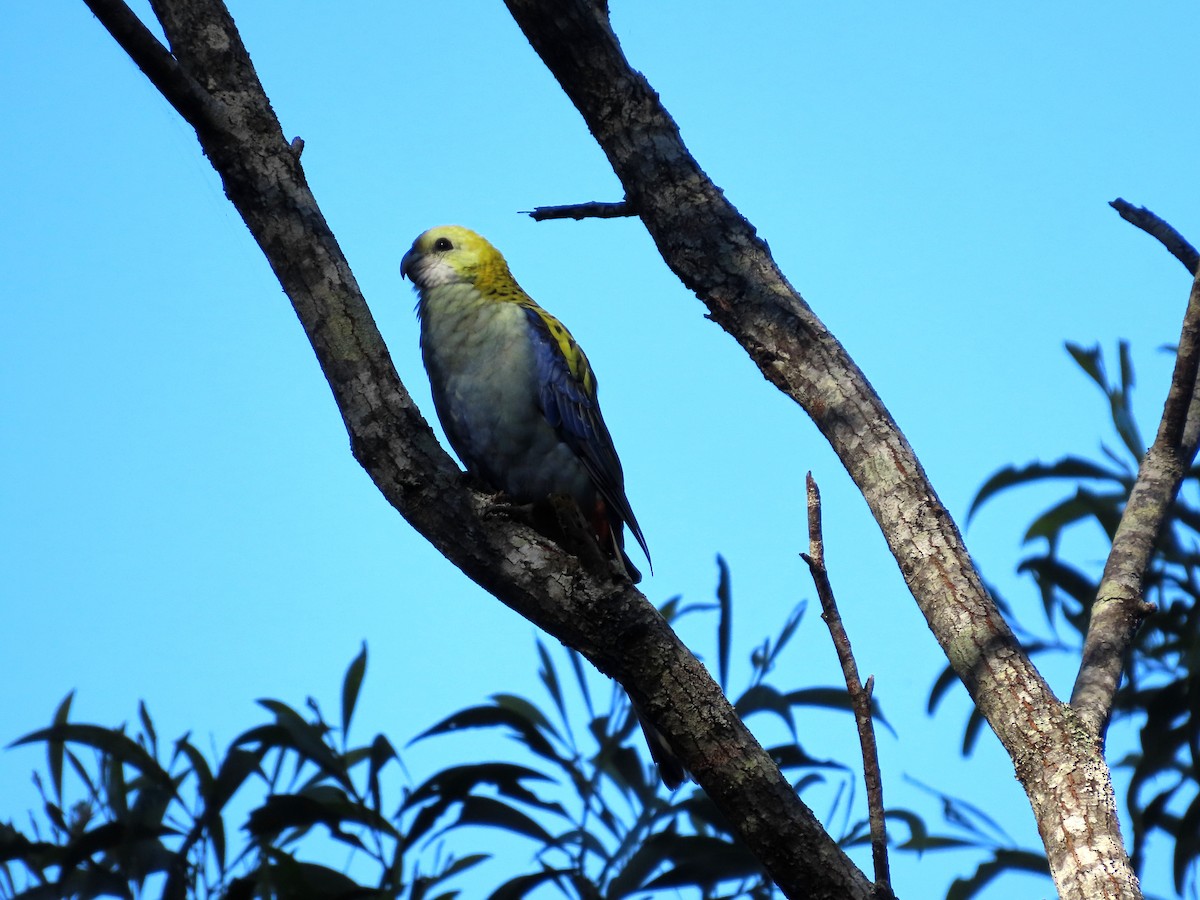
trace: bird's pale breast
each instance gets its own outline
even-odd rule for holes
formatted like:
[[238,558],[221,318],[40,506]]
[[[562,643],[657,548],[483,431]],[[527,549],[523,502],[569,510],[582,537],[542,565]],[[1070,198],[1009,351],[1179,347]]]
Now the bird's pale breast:
[[471,285],[455,284],[430,289],[421,303],[422,352],[432,385],[438,415],[454,449],[468,469],[519,501],[539,500],[557,492],[573,496],[585,510],[594,502],[594,488],[582,464],[546,421],[538,405],[539,387],[528,319],[524,309],[514,303],[486,301]]

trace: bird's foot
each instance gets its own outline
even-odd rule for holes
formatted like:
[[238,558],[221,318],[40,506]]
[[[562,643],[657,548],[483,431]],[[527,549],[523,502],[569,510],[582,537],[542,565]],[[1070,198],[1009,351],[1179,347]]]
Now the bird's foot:
[[517,503],[503,493],[498,493],[491,496],[490,501],[485,511],[485,515],[495,517],[512,518],[526,525],[535,526],[535,512],[533,503]]

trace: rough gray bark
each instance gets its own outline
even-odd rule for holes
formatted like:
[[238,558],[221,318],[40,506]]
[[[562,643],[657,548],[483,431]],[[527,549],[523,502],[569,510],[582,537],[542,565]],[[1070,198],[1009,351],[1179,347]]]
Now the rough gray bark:
[[1010,755],[1033,808],[1061,897],[1083,900],[1142,896],[1122,843],[1101,735],[1083,726],[1075,712],[1055,697],[1021,648],[984,589],[957,528],[933,490],[909,445],[864,375],[777,268],[766,245],[700,168],[683,144],[677,128],[644,77],[628,64],[612,31],[604,5],[580,0],[505,0],[511,14],[585,120],[623,184],[626,204],[641,217],[667,264],[705,304],[712,318],[737,340],[769,380],[803,407],[831,444],[868,503],[926,620],[954,669]]

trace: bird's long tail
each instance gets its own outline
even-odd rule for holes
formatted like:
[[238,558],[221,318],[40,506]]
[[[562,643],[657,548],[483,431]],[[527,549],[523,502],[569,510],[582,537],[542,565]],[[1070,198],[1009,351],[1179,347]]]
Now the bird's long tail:
[[660,778],[669,790],[676,790],[688,776],[687,771],[664,737],[644,715],[637,704],[631,697],[631,705],[641,727],[651,754],[657,766]]

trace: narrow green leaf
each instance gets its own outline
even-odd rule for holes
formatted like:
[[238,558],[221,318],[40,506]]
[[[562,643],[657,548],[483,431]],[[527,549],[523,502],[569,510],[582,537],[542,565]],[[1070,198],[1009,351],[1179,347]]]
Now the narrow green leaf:
[[369,896],[367,889],[342,872],[319,864],[296,860],[289,855],[276,852],[272,854],[271,879],[275,887],[274,896],[281,898],[304,898],[308,900],[337,900],[341,898]]
[[980,864],[973,875],[967,879],[957,879],[950,887],[945,900],[971,900],[991,881],[1008,872],[1025,872],[1049,875],[1049,870],[1045,857],[1039,854],[1027,851],[1001,849],[996,851],[992,859]]
[[962,683],[951,666],[947,665],[938,676],[931,690],[927,703],[927,713],[932,715],[942,700],[953,686]]
[[221,762],[215,777],[211,793],[206,802],[206,813],[218,814],[250,775],[256,772],[261,773],[262,752],[233,747]]
[[207,761],[198,749],[191,744],[187,734],[175,741],[175,753],[180,754],[187,757],[188,763],[197,780],[199,794],[206,804],[212,794],[214,783],[214,776]]
[[775,657],[785,647],[796,632],[806,612],[808,604],[806,600],[802,600],[793,608],[775,640]]
[[149,750],[156,758],[158,753],[157,738],[157,734],[147,708],[144,701],[139,700],[138,709],[139,718],[144,732],[149,741]]
[[129,792],[124,777],[124,768],[120,760],[111,755],[107,755],[101,762],[101,775],[105,798],[112,809],[114,815],[119,819],[125,819],[128,815],[127,797]]
[[[521,741],[535,754],[562,764],[564,760],[525,712],[519,712],[510,707],[495,706],[475,706],[454,713],[412,739],[409,745],[435,735],[475,728],[508,727],[514,730]],[[538,713],[543,722],[545,717]]]
[[987,500],[1004,491],[1017,486],[1053,479],[1092,479],[1122,483],[1123,473],[1110,470],[1084,459],[1076,457],[1065,457],[1053,463],[1034,462],[1021,467],[1008,466],[996,472],[984,482],[972,502],[967,515],[968,523]]
[[993,843],[998,840],[1011,845],[1012,841],[999,822],[977,805],[958,797],[935,791],[942,801],[943,814],[947,821],[969,833],[977,836],[982,843]]
[[442,881],[469,869],[491,858],[491,854],[481,853],[470,854],[460,858],[452,860],[448,866],[438,875],[435,881]]
[[47,816],[54,825],[61,831],[66,832],[70,830],[66,817],[58,804],[57,804],[48,801],[44,803],[44,810]]
[[1107,394],[1109,389],[1108,383],[1103,371],[1102,355],[1098,344],[1087,350],[1079,345],[1072,342],[1066,342],[1065,346],[1068,352],[1084,372]]
[[844,764],[831,760],[822,760],[811,756],[797,743],[783,744],[768,748],[767,752],[775,761],[781,770],[803,768],[848,769]]
[[540,872],[519,876],[503,883],[488,896],[488,900],[523,900],[531,894],[536,888],[570,874],[570,870],[547,869]]
[[[1017,566],[1018,573],[1031,574],[1041,591],[1043,608],[1048,620],[1053,624],[1056,620],[1055,613],[1063,614],[1081,633],[1085,631],[1089,612],[1095,599],[1098,584],[1090,579],[1077,569],[1050,555],[1026,558]],[[1081,617],[1075,615],[1064,603],[1063,595],[1073,600],[1085,615]]]
[[66,869],[71,869],[98,853],[129,845],[135,842],[153,839],[163,836],[178,834],[174,829],[162,826],[150,827],[134,823],[120,822],[107,822],[87,831],[71,841],[62,858],[62,866]]
[[455,828],[471,825],[494,827],[515,834],[526,836],[546,846],[554,845],[555,838],[530,816],[507,804],[489,797],[471,796],[463,802],[457,820],[445,829],[443,833]]
[[[790,705],[820,707],[854,713],[853,706],[848,690],[844,687],[814,687],[791,692],[784,696]],[[884,715],[877,698],[871,697],[871,718],[894,734],[896,733]]]
[[342,694],[341,721],[342,726],[343,746],[346,740],[366,670],[367,660],[367,644],[363,640],[360,652],[350,664],[343,679]]
[[520,783],[525,780],[552,782],[551,778],[540,772],[523,766],[501,762],[493,762],[449,767],[437,773],[411,792],[406,804],[420,804],[437,797],[450,801],[465,801],[483,786],[490,786],[502,795],[536,807],[561,814],[564,810],[558,803],[543,801]]
[[255,729],[239,737],[235,743],[243,743],[249,733],[259,733],[266,739],[274,739],[276,745],[293,750],[305,761],[311,762],[346,788],[352,790],[353,786],[343,759],[325,741],[326,730],[323,726],[307,722],[293,709],[280,701],[261,698],[258,703],[275,714],[278,731]]
[[[639,842],[637,847],[621,868],[619,874],[611,881],[609,894],[614,897],[626,897],[638,893],[652,875],[673,863],[674,859],[671,846],[665,841],[652,838]],[[625,857],[617,855],[618,860]]]
[[678,615],[678,610],[683,598],[680,594],[670,598],[659,606],[659,611],[668,622],[672,623]]
[[204,806],[194,828],[207,831],[219,872],[225,874],[227,862],[227,849],[225,825],[222,813],[225,806],[251,773],[260,772],[261,753],[234,747],[221,762],[215,777],[209,772],[207,763],[189,742],[182,741],[181,750],[188,755],[196,772],[201,785],[201,796]]
[[754,671],[753,682],[761,682],[773,668],[780,654],[797,630],[807,609],[807,601],[802,600],[792,610],[774,642],[767,638],[752,651],[750,659]]
[[1135,385],[1134,369],[1130,353],[1130,344],[1128,340],[1122,338],[1118,344],[1119,367],[1121,383],[1121,393],[1127,397]]
[[548,718],[537,706],[526,699],[517,695],[504,693],[492,694],[491,699],[500,707],[518,714],[533,726],[549,734],[557,736],[557,732]]
[[764,711],[776,714],[787,726],[793,738],[796,736],[795,723],[792,712],[790,699],[773,687],[765,684],[757,684],[748,689],[734,704],[736,712],[743,720],[755,713]]
[[334,837],[343,838],[341,827],[343,823],[356,823],[394,838],[399,838],[399,834],[387,819],[348,798],[344,792],[331,784],[307,790],[304,794],[276,794],[269,796],[263,804],[251,812],[245,827],[256,838],[270,838],[290,829],[305,830],[319,824],[326,826]]
[[1177,839],[1173,855],[1173,878],[1176,892],[1183,896],[1184,884],[1188,871],[1192,869],[1200,850],[1200,840],[1197,836],[1200,832],[1200,798],[1194,798],[1180,819],[1176,835]]
[[582,659],[579,653],[573,650],[567,650],[567,655],[573,669],[580,692],[584,699],[589,718],[594,719],[596,715],[586,672]]
[[[57,801],[62,804],[63,762],[63,757],[65,745],[62,740],[47,742],[48,763]],[[67,724],[75,690],[71,690],[64,698],[56,710],[52,719],[52,726],[63,726]]]
[[370,748],[368,778],[368,795],[371,799],[377,812],[382,806],[382,798],[379,775],[386,764],[392,760],[400,761],[398,755],[391,743],[383,734],[376,736]]
[[905,824],[909,833],[908,843],[916,842],[918,844],[928,835],[928,830],[923,818],[912,811],[900,808],[892,808],[884,811],[885,820],[897,820]]
[[982,732],[985,720],[977,708],[972,708],[967,724],[965,728],[961,751],[963,756],[969,756],[973,751],[976,742],[979,736]]
[[535,641],[537,651],[539,656],[540,664],[539,676],[546,687],[562,719],[566,722],[567,714],[564,699],[555,666],[543,642],[539,639]]
[[[94,748],[113,760],[132,766],[154,783],[174,790],[174,780],[145,749],[119,730],[109,729],[94,725],[69,723],[64,721],[51,727],[28,734],[9,745],[16,746],[43,741],[61,747],[67,743],[81,744]],[[61,750],[56,752],[58,777],[61,781]],[[52,758],[52,770],[56,766]]]
[[645,885],[646,890],[691,887],[710,888],[719,882],[761,875],[763,871],[757,859],[740,844],[718,838],[698,835],[660,835],[652,836],[646,843],[664,843],[668,851],[667,855],[673,864],[671,868]]
[[1062,532],[1067,526],[1093,517],[1111,538],[1115,532],[1127,496],[1125,491],[1103,494],[1099,494],[1081,487],[1074,495],[1052,506],[1035,519],[1024,535],[1023,542],[1028,543],[1040,538],[1046,539],[1052,546],[1056,545]]
[[99,795],[99,788],[85,764],[80,759],[76,753],[68,746],[65,751],[66,761],[77,776],[85,786],[90,795]]
[[[653,765],[648,763],[638,751],[626,745],[613,747],[607,754],[597,757],[593,762],[597,770],[607,777],[612,783],[626,794],[632,793],[641,799],[643,804],[654,802],[650,798],[657,796],[659,781]],[[606,822],[606,826],[613,830],[615,826]]]

